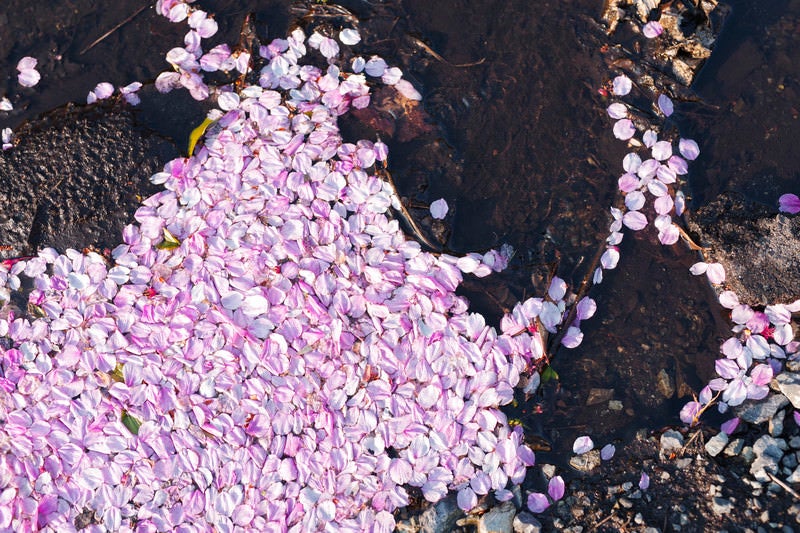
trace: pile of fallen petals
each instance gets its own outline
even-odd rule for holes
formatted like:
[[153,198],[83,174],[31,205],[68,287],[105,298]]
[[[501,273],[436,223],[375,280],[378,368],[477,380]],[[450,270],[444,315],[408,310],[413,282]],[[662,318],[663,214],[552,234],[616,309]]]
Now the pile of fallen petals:
[[[5,261],[0,269],[0,530],[217,531],[393,531],[393,511],[409,504],[409,486],[433,503],[452,490],[465,511],[490,492],[501,501],[512,497],[511,486],[521,483],[535,456],[498,408],[511,402],[522,373],[534,374],[545,353],[539,326],[554,333],[569,310],[567,284],[555,277],[546,296],[521,301],[496,331],[455,292],[465,273],[483,275],[506,267],[508,254],[494,251],[460,257],[428,252],[404,235],[389,209],[399,205],[395,191],[374,172],[387,160],[387,147],[378,141],[343,142],[336,120],[352,106],[366,106],[376,78],[413,98],[414,88],[379,58],[354,59],[348,72],[336,64],[339,44],[330,37],[298,31],[261,49],[265,64],[258,84],[237,91],[215,88],[219,109],[201,147],[190,157],[174,159],[151,179],[165,190],[145,200],[110,256],[44,248],[36,257]],[[168,53],[179,72],[159,77],[162,91],[181,84],[203,97],[206,87],[196,77],[203,50],[192,40],[194,49]],[[579,322],[595,313],[594,301],[582,299],[564,344],[580,344]],[[191,20],[193,10],[181,2],[159,2],[158,9]],[[329,62],[325,68],[300,63],[312,48]],[[339,34],[342,42],[357,42],[357,33],[348,29]],[[195,16],[196,27],[211,31],[205,17]],[[106,98],[110,88],[97,85],[95,99]]]
[[[767,305],[761,310],[742,303],[734,292],[725,289],[726,274],[722,264],[699,261],[689,269],[693,275],[706,275],[709,281],[717,290],[720,305],[730,311],[733,335],[721,344],[721,356],[715,363],[716,376],[701,390],[697,398],[687,403],[680,412],[680,419],[687,424],[694,425],[705,410],[715,403],[721,413],[748,400],[763,400],[769,393],[769,384],[774,376],[782,372],[785,360],[800,358],[800,342],[796,341],[793,314],[800,313],[800,300],[785,304]],[[619,177],[618,186],[624,197],[625,210],[612,208],[612,221],[607,248],[594,275],[595,284],[602,281],[604,269],[615,269],[620,257],[618,245],[623,239],[622,226],[638,232],[649,224],[647,211],[654,217],[653,224],[663,245],[674,245],[681,236],[681,231],[672,218],[682,216],[685,200],[680,188],[680,178],[688,173],[688,161],[696,159],[700,153],[697,143],[690,139],[679,139],[676,154],[672,140],[660,140],[654,128],[642,132],[641,142],[633,137],[639,132],[630,119],[628,106],[621,100],[608,105],[607,114],[616,121],[612,130],[616,138],[629,142],[631,146],[649,150],[649,158],[643,159],[635,149],[624,157],[622,165],[625,172]],[[619,97],[628,96],[634,84],[623,73],[612,81],[612,94]],[[800,202],[794,194],[788,193],[779,198],[779,210],[790,214],[800,213]],[[659,94],[656,107],[665,120],[674,112],[673,102],[666,94]],[[722,425],[722,430],[730,434],[737,428],[740,419],[734,417]]]

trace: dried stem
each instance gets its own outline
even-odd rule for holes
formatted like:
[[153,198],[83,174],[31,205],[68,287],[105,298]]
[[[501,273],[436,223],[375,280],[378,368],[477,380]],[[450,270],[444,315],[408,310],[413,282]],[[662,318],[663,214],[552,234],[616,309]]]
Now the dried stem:
[[144,5],[137,9],[134,13],[102,35],[94,41],[89,45],[79,52],[79,56],[85,53],[101,42],[123,26],[128,23],[148,7],[148,5]]

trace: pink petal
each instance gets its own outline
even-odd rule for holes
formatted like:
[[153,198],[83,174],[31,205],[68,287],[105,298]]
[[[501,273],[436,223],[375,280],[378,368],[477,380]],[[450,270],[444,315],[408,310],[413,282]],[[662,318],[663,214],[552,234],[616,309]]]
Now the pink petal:
[[430,208],[431,216],[436,219],[444,219],[448,212],[449,207],[445,199],[438,199],[431,203]]
[[800,197],[794,194],[789,193],[782,195],[779,199],[779,207],[780,211],[792,214],[796,214],[800,212]]
[[600,454],[602,460],[606,461],[611,459],[614,455],[616,450],[614,444],[606,444],[601,450]]
[[694,160],[698,157],[700,152],[699,147],[695,141],[691,139],[683,139],[683,138],[679,140],[679,150],[681,154],[686,159],[690,160]]
[[555,476],[550,479],[548,486],[548,493],[553,500],[556,501],[560,500],[564,495],[565,489],[565,485],[563,480],[561,476]]
[[592,440],[589,436],[581,436],[576,439],[573,445],[573,453],[580,455],[586,453],[594,448],[594,444]]
[[729,420],[721,425],[721,431],[728,435],[730,435],[735,431],[739,424],[740,420],[738,417],[736,417]]
[[530,493],[527,499],[527,506],[530,511],[534,513],[541,513],[549,507],[549,503],[546,495],[542,493]]
[[683,423],[687,424],[691,424],[695,423],[696,418],[702,406],[699,402],[691,401],[686,403],[680,412],[680,418]]
[[675,224],[671,224],[659,232],[658,237],[662,245],[670,245],[675,244],[679,240],[680,234],[678,228]]
[[627,227],[635,231],[638,231],[646,227],[648,223],[645,215],[638,211],[628,211],[623,217],[623,224]]
[[609,105],[607,109],[607,114],[613,119],[624,119],[627,115],[627,107],[621,103],[617,102]]
[[664,30],[662,26],[659,22],[655,21],[651,21],[644,25],[642,32],[646,38],[651,39],[657,37],[662,34]]
[[613,88],[612,93],[618,96],[622,96],[626,95],[631,91],[632,85],[631,79],[624,75],[620,75],[615,77],[613,81]]
[[773,377],[773,371],[771,366],[767,364],[758,364],[751,370],[750,375],[755,385],[760,386],[768,385]]
[[673,113],[674,109],[673,103],[671,99],[664,94],[660,94],[658,98],[658,106],[665,116],[668,117]]
[[666,141],[658,141],[653,145],[652,150],[652,157],[657,160],[661,161],[669,159],[672,155],[672,146],[670,142]]
[[706,273],[710,282],[713,284],[721,284],[725,281],[726,277],[725,273],[724,268],[721,264],[717,263],[712,263],[708,265]]
[[350,28],[346,28],[341,31],[339,35],[339,39],[343,44],[351,46],[356,44],[361,41],[361,37],[358,31],[354,29]]
[[21,70],[18,76],[18,81],[22,86],[27,87],[32,87],[38,84],[41,78],[40,74],[37,70],[33,69]]
[[615,137],[621,140],[627,140],[633,137],[636,132],[636,130],[631,120],[629,119],[621,119],[616,122],[613,128],[613,132]]
[[466,512],[470,511],[473,508],[477,505],[477,496],[475,492],[468,486],[460,490],[457,495],[457,501],[459,508]]

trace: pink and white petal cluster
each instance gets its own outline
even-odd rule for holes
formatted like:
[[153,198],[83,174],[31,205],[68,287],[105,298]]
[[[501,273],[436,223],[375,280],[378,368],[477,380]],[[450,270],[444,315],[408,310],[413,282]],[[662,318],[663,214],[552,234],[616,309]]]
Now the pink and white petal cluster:
[[[387,146],[369,141],[343,143],[336,117],[369,101],[369,87],[355,74],[344,77],[334,63],[324,69],[300,64],[306,39],[299,31],[263,51],[271,59],[258,87],[219,93],[219,120],[193,157],[174,159],[151,179],[165,189],[144,201],[111,255],[47,249],[32,258],[4,262],[0,269],[0,389],[0,483],[14,489],[0,496],[0,529],[70,529],[79,515],[89,515],[104,530],[298,530],[392,531],[394,510],[409,504],[408,486],[417,488],[431,502],[455,490],[461,508],[469,509],[486,493],[507,500],[535,460],[518,427],[512,427],[499,407],[512,401],[521,374],[545,355],[532,319],[553,332],[565,314],[566,283],[555,278],[545,298],[526,301],[495,330],[455,292],[464,274],[504,269],[511,249],[459,257],[429,254],[407,239],[388,210],[398,201],[394,190],[374,174],[374,161],[386,161]],[[205,19],[184,2],[161,0],[156,8],[171,19],[201,28]],[[179,69],[194,73],[196,54],[185,49],[169,54]],[[26,286],[27,312],[14,308],[11,295]],[[577,315],[582,320],[594,313],[593,301],[581,300]],[[325,57],[332,54],[332,43],[318,39],[315,44]],[[563,482],[552,481],[551,499],[563,494]]]

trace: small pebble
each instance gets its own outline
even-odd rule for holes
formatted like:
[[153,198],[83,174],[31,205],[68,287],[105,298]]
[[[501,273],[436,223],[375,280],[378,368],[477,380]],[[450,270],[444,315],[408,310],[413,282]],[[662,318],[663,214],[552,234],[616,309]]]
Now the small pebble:
[[660,444],[662,452],[668,452],[680,449],[684,443],[683,435],[677,431],[673,430],[668,430],[661,435],[660,440]]
[[729,442],[724,451],[725,455],[732,457],[740,455],[744,447],[745,442],[743,438],[737,438]]
[[727,499],[719,497],[714,497],[712,501],[712,509],[715,514],[720,515],[726,514],[730,513],[733,509],[733,504]]
[[621,401],[617,400],[610,400],[608,404],[609,409],[613,411],[620,411],[623,409],[623,405]]
[[548,479],[550,479],[555,475],[556,471],[556,466],[551,464],[542,464],[541,469],[544,474],[547,478]]
[[534,515],[525,511],[521,511],[514,519],[513,524],[513,529],[514,533],[542,533],[542,524],[538,521]]
[[725,447],[728,443],[729,436],[724,432],[720,432],[709,439],[705,444],[705,448],[709,455],[713,456],[717,456]]

